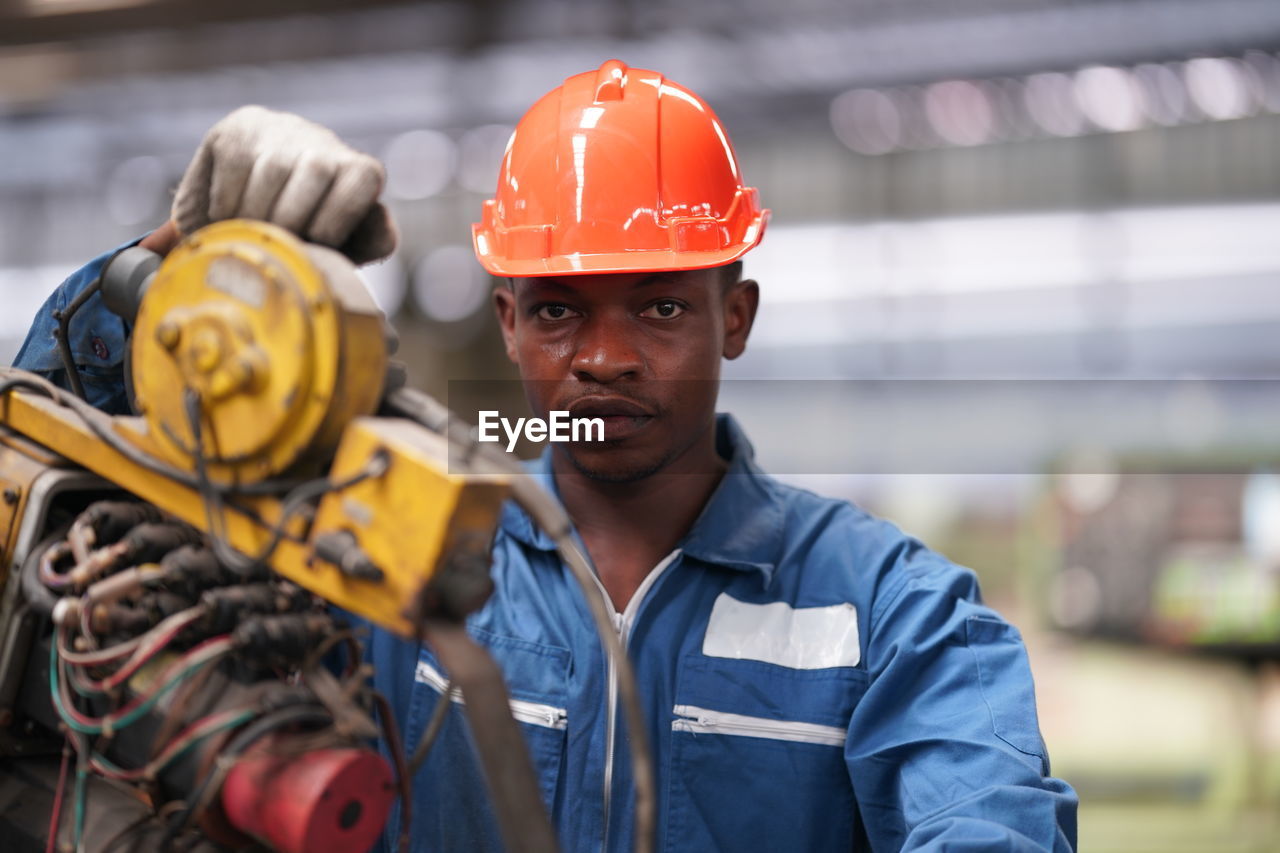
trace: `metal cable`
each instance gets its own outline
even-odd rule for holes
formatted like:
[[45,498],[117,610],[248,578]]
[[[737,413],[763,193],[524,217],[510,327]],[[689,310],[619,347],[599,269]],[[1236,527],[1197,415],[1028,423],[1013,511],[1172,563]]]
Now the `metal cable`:
[[443,728],[452,700],[450,695],[453,689],[451,679],[445,683],[444,689],[423,732],[422,738],[415,748],[414,753],[409,762],[409,773],[411,777],[415,775],[427,758],[431,749]]

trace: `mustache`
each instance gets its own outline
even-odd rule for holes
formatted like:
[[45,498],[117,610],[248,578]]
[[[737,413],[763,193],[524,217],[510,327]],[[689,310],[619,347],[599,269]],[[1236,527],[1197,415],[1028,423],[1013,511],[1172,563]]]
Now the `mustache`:
[[651,403],[631,396],[614,393],[592,393],[578,395],[573,398],[559,401],[555,407],[559,410],[568,410],[572,418],[608,417],[612,416],[631,417],[655,417],[658,413],[658,407]]

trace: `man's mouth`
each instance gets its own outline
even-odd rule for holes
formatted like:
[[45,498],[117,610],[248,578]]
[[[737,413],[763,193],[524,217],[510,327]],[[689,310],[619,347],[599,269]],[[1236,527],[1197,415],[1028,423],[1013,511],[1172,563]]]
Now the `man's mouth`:
[[603,422],[604,441],[614,441],[627,438],[642,430],[651,423],[655,416],[651,410],[640,404],[624,398],[607,396],[593,396],[579,399],[569,406],[568,410],[572,419],[598,419]]

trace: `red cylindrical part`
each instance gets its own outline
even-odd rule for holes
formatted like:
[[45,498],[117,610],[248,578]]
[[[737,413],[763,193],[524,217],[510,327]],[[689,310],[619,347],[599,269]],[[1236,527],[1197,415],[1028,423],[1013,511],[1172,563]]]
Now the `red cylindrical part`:
[[221,792],[222,805],[232,825],[281,853],[366,853],[380,834],[396,792],[390,768],[380,755],[365,749],[329,749],[282,755],[278,741],[268,741],[236,762],[229,772]]

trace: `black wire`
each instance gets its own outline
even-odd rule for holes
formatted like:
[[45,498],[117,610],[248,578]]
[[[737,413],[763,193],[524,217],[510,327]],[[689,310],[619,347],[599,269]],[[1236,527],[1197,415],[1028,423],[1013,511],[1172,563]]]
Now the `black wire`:
[[[152,458],[122,438],[100,422],[101,412],[86,402],[72,395],[43,378],[25,371],[0,369],[0,373],[8,373],[0,382],[0,396],[17,387],[29,390],[51,399],[54,403],[72,410],[98,438],[133,463],[189,488],[195,489],[199,486],[193,475]],[[297,479],[289,480],[265,480],[247,484],[235,483],[224,485],[210,483],[210,487],[221,494],[250,496],[277,495],[301,485]]]
[[232,568],[245,573],[254,566],[268,561],[286,534],[289,522],[311,501],[331,492],[343,491],[369,478],[379,476],[387,470],[390,460],[388,452],[381,447],[376,450],[363,469],[344,479],[336,482],[324,477],[304,482],[293,489],[282,499],[280,515],[270,530],[268,542],[254,556],[243,556],[234,549],[227,540],[222,498],[209,481],[203,449],[203,417],[198,393],[188,388],[185,392],[185,408],[193,439],[192,457],[195,463],[197,487],[204,505],[208,530],[216,556]]
[[409,775],[413,778],[423,764],[442,730],[452,701],[450,695],[452,684],[451,680],[446,682],[444,689],[424,730],[422,737],[409,761]]
[[64,390],[33,374],[11,375],[0,381],[0,395],[14,388],[24,388],[46,396],[59,405],[72,410],[98,438],[133,463],[193,489],[196,484],[191,475],[151,458],[116,434],[101,422],[102,413],[83,400],[67,394]]
[[[36,375],[25,373],[0,377],[0,396],[19,388],[33,391],[74,412],[97,437],[132,463],[194,490],[200,494],[206,510],[206,519],[215,554],[230,567],[243,571],[269,559],[286,535],[289,522],[312,500],[330,492],[341,491],[385,472],[389,464],[389,454],[381,448],[372,456],[364,469],[337,483],[325,478],[304,481],[264,481],[254,484],[238,484],[219,486],[209,479],[202,449],[198,397],[194,413],[188,400],[187,414],[196,440],[193,456],[196,472],[190,474],[155,460],[127,442],[100,421],[100,411]],[[278,495],[288,489],[282,500],[281,514],[270,528],[268,544],[254,557],[243,557],[230,546],[224,532],[225,506],[238,511],[260,526],[268,526],[260,516],[223,500],[227,495]]]
[[291,517],[297,514],[307,503],[328,493],[343,491],[367,479],[380,476],[386,471],[390,461],[389,453],[384,448],[378,448],[370,458],[363,469],[344,479],[335,482],[326,477],[313,480],[302,484],[286,495],[281,504],[281,514],[273,529],[271,538],[255,558],[255,562],[263,562],[269,558],[285,535],[287,524]]
[[259,739],[279,729],[289,725],[312,723],[320,724],[332,723],[332,716],[319,706],[307,704],[287,706],[265,714],[243,728],[219,751],[214,767],[202,777],[187,799],[187,807],[174,815],[160,844],[161,850],[174,841],[178,836],[205,807],[219,789],[231,765]]
[[213,488],[207,475],[202,432],[203,420],[199,394],[189,387],[184,392],[184,405],[189,427],[192,433],[193,445],[189,453],[194,461],[196,485],[206,517],[206,526],[215,556],[230,568],[245,575],[254,564],[236,551],[227,540],[225,525],[225,514],[220,496]]
[[115,251],[99,269],[98,274],[92,283],[78,294],[65,309],[54,311],[54,317],[59,323],[56,335],[60,356],[72,391],[81,401],[87,399],[70,344],[70,324],[73,318],[90,298],[101,290],[106,271],[121,253],[132,248],[137,244],[131,244]]
[[394,762],[401,804],[400,830],[397,848],[399,853],[408,853],[411,833],[412,809],[411,775],[407,764],[398,726],[389,702],[383,693],[373,690],[372,695],[378,707],[378,715],[383,731],[383,735]]
[[[56,403],[75,412],[93,433],[114,450],[136,465],[198,492],[202,498],[215,554],[230,567],[242,571],[252,566],[236,553],[217,532],[210,504],[218,505],[218,519],[223,518],[221,492],[206,476],[203,453],[195,453],[196,474],[192,475],[153,459],[118,436],[100,421],[100,413],[87,403],[66,393],[42,378],[29,374],[6,376],[0,383],[0,396],[16,388],[23,388],[46,396]],[[282,525],[289,519],[283,517],[276,522],[280,532],[278,536],[273,532],[273,551],[283,534]],[[261,519],[250,516],[251,520],[266,526]],[[239,486],[238,491],[248,494],[251,490]],[[194,428],[199,437],[198,416]]]

